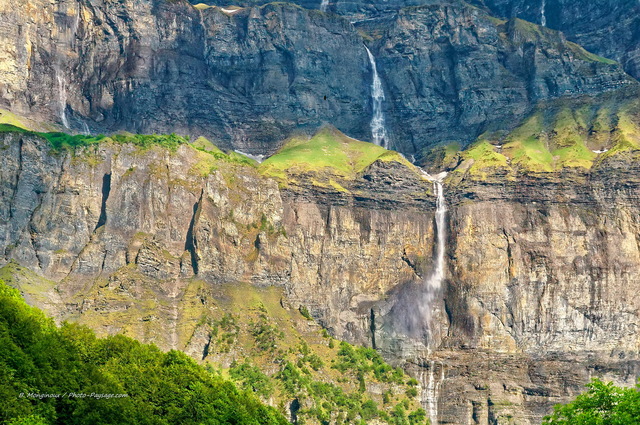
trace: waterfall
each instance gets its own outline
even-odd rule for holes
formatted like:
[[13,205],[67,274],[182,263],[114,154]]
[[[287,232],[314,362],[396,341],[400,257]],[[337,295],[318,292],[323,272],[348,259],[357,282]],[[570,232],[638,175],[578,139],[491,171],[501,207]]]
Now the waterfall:
[[200,24],[203,34],[203,55],[205,59],[206,60],[208,53],[208,48],[209,48],[207,39],[208,35],[208,32],[205,25],[203,12],[202,10],[198,10],[199,14],[199,20]]
[[375,59],[370,50],[365,46],[373,73],[372,90],[372,97],[373,117],[370,124],[373,141],[374,144],[387,148],[389,147],[385,125],[385,121],[382,107],[382,103],[385,98],[381,80],[378,74]]
[[435,290],[440,288],[445,277],[445,264],[446,242],[446,204],[442,182],[448,173],[444,172],[434,176],[422,171],[426,178],[433,183],[436,196],[436,204],[435,223],[436,231],[435,262],[433,270],[426,280],[426,285],[429,290]]
[[422,386],[421,403],[423,407],[427,412],[429,419],[431,425],[438,425],[438,398],[440,389],[445,379],[445,368],[443,363],[439,362],[440,370],[439,378],[436,378],[435,370],[436,362],[431,360],[429,366],[428,378],[425,383],[424,370],[420,374],[421,384]]
[[327,0],[321,0],[320,10],[323,12],[326,12],[328,8],[329,4],[329,1]]
[[58,84],[58,98],[60,113],[60,117],[63,125],[66,130],[70,128],[68,119],[66,113],[67,100],[66,83],[59,69],[60,68],[56,68],[56,76]]
[[546,16],[545,12],[546,6],[546,0],[542,0],[541,11],[541,26],[546,27]]
[[391,327],[399,334],[403,335],[423,344],[427,351],[437,346],[440,339],[440,329],[433,319],[434,310],[440,305],[439,300],[441,296],[442,287],[446,277],[446,213],[447,209],[444,191],[443,181],[447,174],[446,172],[433,176],[423,171],[424,178],[432,183],[436,197],[436,206],[433,235],[433,264],[431,270],[421,280],[406,286],[394,296],[393,305],[389,313],[392,321]]
[[83,134],[86,135],[90,135],[91,133],[89,128],[86,122],[84,121],[82,121],[83,129]]
[[436,220],[436,237],[437,241],[436,246],[436,259],[435,266],[427,281],[428,286],[434,289],[438,289],[440,288],[445,277],[445,271],[446,231],[445,227],[446,209],[446,204],[444,196],[444,191],[442,183],[442,178],[433,181],[435,191],[437,198],[436,212],[435,216]]

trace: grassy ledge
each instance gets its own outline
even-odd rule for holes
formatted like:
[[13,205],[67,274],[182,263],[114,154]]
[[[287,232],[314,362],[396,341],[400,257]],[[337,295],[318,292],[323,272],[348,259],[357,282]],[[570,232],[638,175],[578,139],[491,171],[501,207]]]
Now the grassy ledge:
[[608,159],[635,161],[640,159],[640,101],[637,96],[628,96],[620,100],[619,94],[594,99],[589,97],[574,99],[562,99],[542,104],[527,118],[523,122],[508,133],[485,134],[479,137],[477,141],[459,154],[463,161],[456,171],[467,173],[473,178],[484,179],[490,174],[537,173],[553,173],[563,170],[588,170]]
[[403,158],[399,153],[387,150],[377,145],[356,140],[345,135],[333,128],[325,127],[310,138],[306,137],[295,137],[290,139],[277,153],[266,160],[259,167],[261,173],[266,176],[274,178],[283,182],[295,182],[302,176],[314,175],[313,183],[321,185],[325,183],[335,187],[341,181],[354,181],[360,173],[376,161],[395,161],[411,167],[410,163]]

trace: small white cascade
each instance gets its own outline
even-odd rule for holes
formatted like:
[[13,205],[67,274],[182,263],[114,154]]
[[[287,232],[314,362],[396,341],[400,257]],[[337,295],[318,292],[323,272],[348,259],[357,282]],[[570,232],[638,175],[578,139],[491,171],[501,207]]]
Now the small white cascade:
[[323,12],[326,12],[328,10],[329,2],[328,0],[321,0],[320,10]]
[[58,85],[58,101],[60,113],[60,117],[63,125],[66,130],[70,128],[69,122],[66,114],[67,98],[66,83],[62,74],[58,68],[56,68],[56,77]]
[[90,135],[91,133],[89,128],[86,122],[84,121],[82,121],[83,129],[83,134],[86,135]]
[[77,33],[79,28],[81,16],[81,6],[82,5],[78,4],[78,8],[76,16],[72,25],[71,31],[74,39],[74,42],[77,35]]
[[546,10],[545,12],[546,6],[546,0],[542,0],[541,9],[541,26],[546,27],[547,22],[546,17]]
[[207,57],[209,48],[208,45],[208,39],[207,41],[208,33],[205,25],[203,11],[199,10],[199,18],[201,28],[203,32],[203,54],[205,58]]
[[429,366],[428,378],[425,380],[424,376],[425,372],[421,372],[421,379],[422,391],[421,398],[423,407],[427,412],[431,425],[438,425],[438,403],[439,393],[445,379],[445,367],[443,363],[439,361],[440,372],[438,377],[435,372],[436,362],[432,360]]
[[385,98],[382,82],[378,74],[375,59],[370,50],[365,46],[373,73],[372,90],[372,101],[373,117],[370,124],[372,135],[373,143],[388,149],[389,146],[384,115],[382,108],[382,103]]

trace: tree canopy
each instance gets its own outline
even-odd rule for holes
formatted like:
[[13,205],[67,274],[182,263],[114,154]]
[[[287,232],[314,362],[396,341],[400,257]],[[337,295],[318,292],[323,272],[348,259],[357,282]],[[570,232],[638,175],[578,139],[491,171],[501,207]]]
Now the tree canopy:
[[288,423],[278,411],[263,404],[250,392],[238,390],[234,384],[209,371],[181,352],[174,350],[164,353],[153,345],[143,344],[121,335],[98,339],[89,328],[66,323],[59,327],[39,310],[29,306],[24,302],[19,292],[0,281],[0,422],[12,425],[94,425],[109,424],[146,425],[193,424],[222,425],[284,425]]
[[640,393],[637,388],[622,388],[609,383],[605,383],[597,378],[587,385],[588,391],[576,397],[574,401],[564,405],[557,405],[552,415],[545,417],[543,425],[621,425],[640,424]]

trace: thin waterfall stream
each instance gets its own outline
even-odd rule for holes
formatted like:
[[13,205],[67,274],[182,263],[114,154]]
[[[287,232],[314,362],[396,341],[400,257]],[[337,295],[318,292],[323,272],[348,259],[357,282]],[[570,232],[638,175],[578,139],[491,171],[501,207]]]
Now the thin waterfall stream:
[[[426,178],[433,183],[436,197],[435,230],[435,256],[434,266],[431,272],[425,280],[425,294],[424,301],[427,305],[423,307],[428,313],[426,320],[431,321],[431,312],[433,308],[433,302],[442,287],[446,274],[445,256],[446,252],[446,214],[447,210],[444,192],[443,181],[447,174],[446,172],[433,176],[423,171]],[[423,390],[421,396],[421,404],[428,414],[431,425],[438,425],[438,403],[439,391],[445,380],[445,368],[443,363],[439,363],[440,369],[439,378],[435,377],[436,362],[432,359],[429,363],[428,377],[426,380],[423,372],[420,377]],[[430,341],[432,338],[433,330],[430,323],[428,323]]]
[[546,17],[546,10],[545,12],[546,6],[546,0],[542,0],[541,9],[541,26],[546,27],[547,22]]
[[378,73],[375,58],[367,46],[365,46],[368,56],[373,76],[371,91],[373,116],[370,125],[373,143],[377,145],[385,148],[389,147],[387,132],[385,125],[385,119],[382,107],[382,104],[385,98],[382,82]]
[[66,114],[67,98],[66,83],[59,68],[56,68],[56,77],[58,85],[58,100],[60,112],[60,117],[63,125],[65,129],[69,129],[70,127],[68,119]]
[[428,415],[429,419],[431,425],[438,425],[438,400],[441,387],[445,379],[445,367],[442,362],[438,362],[440,369],[439,374],[436,374],[436,361],[432,360],[429,363],[429,370],[427,379],[425,379],[425,372],[422,372],[420,377],[422,386],[421,403]]
[[445,264],[446,242],[446,212],[447,210],[443,184],[442,183],[447,174],[446,171],[433,176],[423,171],[425,178],[433,183],[434,187],[434,192],[436,196],[435,231],[436,242],[435,247],[435,261],[432,271],[426,280],[426,286],[432,290],[440,289],[445,278]]

